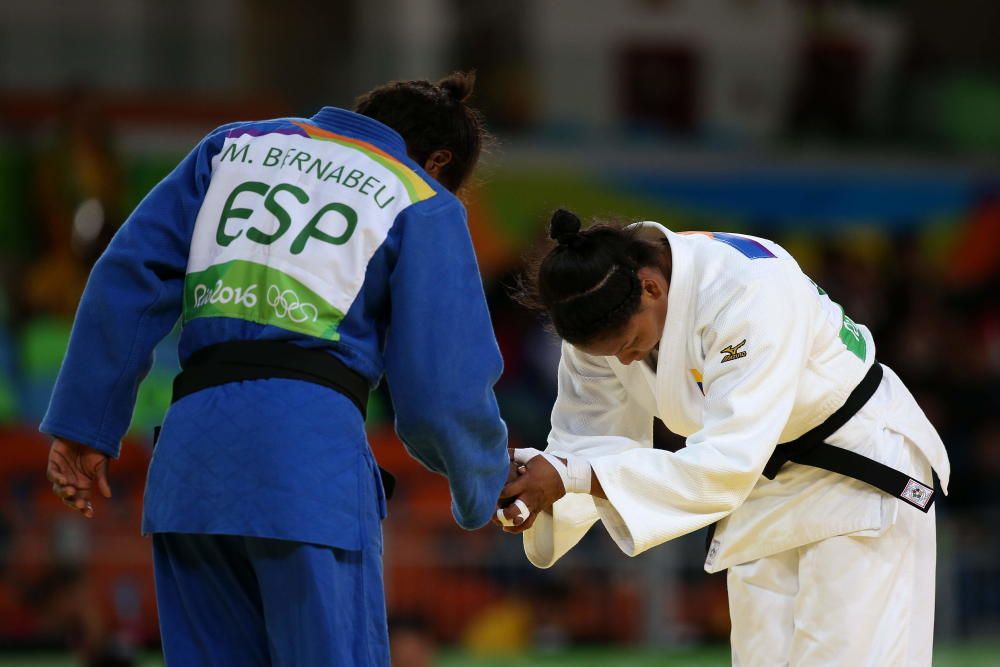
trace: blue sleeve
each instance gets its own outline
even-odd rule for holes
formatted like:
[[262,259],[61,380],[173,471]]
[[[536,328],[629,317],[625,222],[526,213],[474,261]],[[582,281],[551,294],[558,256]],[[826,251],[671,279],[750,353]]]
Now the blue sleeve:
[[228,125],[210,134],[179,165],[144,198],[116,234],[91,273],[78,308],[66,354],[40,431],[82,443],[117,458],[121,441],[131,421],[138,387],[151,365],[154,346],[172,329],[181,312],[184,277],[195,221],[211,177],[211,158],[220,150]]
[[499,414],[493,387],[502,372],[502,360],[495,338],[462,205],[455,200],[425,213],[418,212],[419,204],[403,211],[396,221],[399,242],[397,258],[390,280],[391,311],[384,352],[386,375],[396,415],[396,430],[410,454],[432,470],[446,475],[450,485],[453,515],[461,527],[474,530],[490,520],[508,471],[507,429]]

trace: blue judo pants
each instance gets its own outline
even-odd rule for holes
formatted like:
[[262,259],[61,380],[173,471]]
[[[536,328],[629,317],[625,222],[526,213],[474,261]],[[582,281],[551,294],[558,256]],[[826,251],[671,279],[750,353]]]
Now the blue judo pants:
[[155,579],[162,641],[166,667],[329,667],[389,667],[389,652],[381,557],[377,549],[355,551],[282,540],[223,535],[160,533],[153,535]]

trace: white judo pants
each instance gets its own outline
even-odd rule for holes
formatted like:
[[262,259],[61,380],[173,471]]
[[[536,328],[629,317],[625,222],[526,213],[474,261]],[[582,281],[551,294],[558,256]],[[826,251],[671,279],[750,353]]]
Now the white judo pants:
[[839,536],[730,568],[727,581],[732,628],[732,660],[735,667],[818,666],[859,667],[931,666],[932,655],[935,588],[936,533],[933,507],[927,515],[911,507],[900,507],[894,524],[877,537]]

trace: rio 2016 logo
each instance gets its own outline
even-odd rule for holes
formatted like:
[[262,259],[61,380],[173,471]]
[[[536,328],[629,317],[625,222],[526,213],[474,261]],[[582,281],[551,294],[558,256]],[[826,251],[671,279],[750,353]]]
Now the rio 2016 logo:
[[[279,319],[287,319],[298,324],[318,321],[319,310],[315,304],[302,300],[293,289],[282,289],[276,285],[272,284],[267,287],[266,298],[267,305],[273,309],[274,316]],[[197,309],[210,304],[233,304],[249,309],[256,307],[259,300],[256,291],[259,286],[255,283],[244,288],[225,285],[220,278],[211,289],[204,284],[196,285],[193,292],[194,302],[193,307]]]
[[232,302],[247,308],[256,307],[258,299],[255,292],[257,285],[253,284],[246,288],[234,288],[223,284],[221,279],[216,282],[214,287],[210,288],[203,284],[196,285],[193,292],[195,309],[210,304],[227,304]]

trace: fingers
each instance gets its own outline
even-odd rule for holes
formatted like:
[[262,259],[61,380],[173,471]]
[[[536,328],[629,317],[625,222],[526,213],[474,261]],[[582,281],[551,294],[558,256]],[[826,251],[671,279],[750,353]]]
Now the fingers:
[[53,486],[53,493],[67,506],[90,518],[94,515],[92,497],[96,492],[106,498],[110,498],[112,494],[108,478],[108,457],[100,452],[80,444],[55,439],[50,448],[46,476]]
[[58,466],[54,465],[52,461],[50,461],[46,471],[46,478],[50,483],[64,485],[68,484],[68,480],[66,476]]
[[67,473],[68,467],[64,467],[66,459],[60,452],[56,452],[50,459],[46,476],[52,484],[53,493],[68,507],[79,512],[88,518],[93,518],[93,506],[91,500],[91,485],[90,481],[71,472]]
[[511,499],[517,497],[527,489],[530,482],[524,473],[519,473],[518,477],[503,487],[500,494],[500,499],[503,500]]
[[82,489],[69,485],[62,485],[57,483],[53,483],[53,491],[58,498],[62,501],[64,505],[83,514],[87,518],[92,518],[94,513],[89,489]]
[[503,530],[508,533],[519,534],[524,532],[532,527],[539,513],[532,513],[527,520],[520,524],[515,526],[504,527]]
[[517,498],[514,502],[502,509],[501,512],[505,518],[516,523],[520,523],[524,521],[530,513],[530,509],[527,503],[522,498]]
[[50,453],[47,465],[46,475],[49,482],[65,485],[70,483],[69,475],[68,471],[72,469],[68,461],[63,453],[53,448]]
[[104,498],[111,498],[112,494],[109,482],[107,476],[107,471],[108,467],[106,462],[98,468],[96,477],[99,491]]
[[531,513],[528,505],[523,498],[516,498],[512,504],[504,508],[497,510],[496,515],[502,527],[508,527],[522,524],[529,518]]
[[491,519],[491,523],[501,528],[504,532],[513,533],[521,533],[532,527],[539,513],[545,511],[551,511],[551,504],[545,505],[544,497],[540,494],[528,491],[505,506],[498,508],[497,512]]
[[511,462],[509,466],[508,473],[505,483],[506,484],[510,483],[518,477],[519,473],[519,469],[517,463]]

